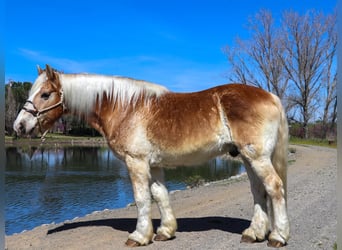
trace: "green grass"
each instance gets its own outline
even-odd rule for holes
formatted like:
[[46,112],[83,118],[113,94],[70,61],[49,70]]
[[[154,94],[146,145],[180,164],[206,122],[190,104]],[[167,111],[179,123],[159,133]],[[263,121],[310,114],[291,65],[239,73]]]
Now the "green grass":
[[[94,142],[99,143],[105,143],[103,137],[99,136],[100,137],[80,136],[68,136],[60,134],[54,134],[50,133],[46,135],[44,143],[46,145],[50,145],[58,143],[64,143],[68,144],[72,143],[79,144],[90,143]],[[13,144],[18,145],[40,145],[41,143],[41,139],[40,137],[36,138],[15,138],[11,136],[5,136],[5,145],[9,145]]]
[[[71,136],[67,135],[59,134],[48,133],[46,136],[47,139],[62,140],[74,140],[95,139],[99,139],[103,137],[101,136],[97,137],[85,136]],[[11,136],[5,136],[5,140],[40,140],[40,137],[29,139],[31,138],[15,138]]]
[[314,138],[310,139],[304,139],[295,137],[291,137],[289,141],[291,143],[289,144],[302,145],[306,145],[323,146],[325,147],[336,148],[338,143],[334,142],[330,144],[329,145],[329,141],[325,139],[318,139]]
[[104,137],[100,136],[96,137],[86,136],[74,136],[59,134],[54,134],[50,133],[45,137],[48,139],[65,140],[78,140],[97,139],[101,139]]

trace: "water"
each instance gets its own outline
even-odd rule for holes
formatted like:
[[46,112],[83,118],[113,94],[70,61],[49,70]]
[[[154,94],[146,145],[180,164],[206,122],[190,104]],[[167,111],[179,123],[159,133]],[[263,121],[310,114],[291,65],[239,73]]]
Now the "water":
[[[32,150],[32,148],[20,149],[9,146],[6,150],[6,160],[5,183],[6,205],[5,213],[6,223],[5,231],[7,235],[33,229],[37,226],[53,222],[57,223],[83,216],[92,212],[107,209],[121,208],[134,201],[130,181],[126,167],[121,161],[114,157],[107,147],[80,147],[46,148]],[[244,169],[240,163],[216,158],[196,168],[186,167],[165,170],[165,179],[168,190],[186,189],[188,179],[197,179],[202,178],[207,181],[222,179],[241,173]]]

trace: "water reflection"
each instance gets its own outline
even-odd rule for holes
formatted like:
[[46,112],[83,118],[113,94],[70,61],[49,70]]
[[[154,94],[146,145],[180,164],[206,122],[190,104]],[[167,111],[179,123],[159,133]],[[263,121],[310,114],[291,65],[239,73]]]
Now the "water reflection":
[[[8,235],[31,229],[42,224],[54,222],[59,222],[79,216],[83,216],[97,210],[110,209],[123,207],[134,200],[127,170],[124,164],[119,160],[105,147],[74,147],[30,149],[25,150],[9,146],[6,150],[6,177],[5,182],[6,204],[6,234]],[[196,168],[188,167],[165,170],[166,183],[169,190],[183,189],[187,186],[186,182],[192,176],[201,176],[204,180],[208,181],[226,178],[240,173],[244,169],[239,163],[216,158]]]

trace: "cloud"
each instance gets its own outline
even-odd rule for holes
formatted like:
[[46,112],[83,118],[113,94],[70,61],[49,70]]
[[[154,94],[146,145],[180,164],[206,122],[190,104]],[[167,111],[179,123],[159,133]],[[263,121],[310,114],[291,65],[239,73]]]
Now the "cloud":
[[19,53],[23,56],[28,59],[36,62],[39,64],[49,64],[54,67],[58,69],[64,70],[67,69],[76,72],[82,72],[87,71],[87,64],[84,64],[72,59],[55,57],[48,55],[38,51],[35,51],[23,48],[19,48]]

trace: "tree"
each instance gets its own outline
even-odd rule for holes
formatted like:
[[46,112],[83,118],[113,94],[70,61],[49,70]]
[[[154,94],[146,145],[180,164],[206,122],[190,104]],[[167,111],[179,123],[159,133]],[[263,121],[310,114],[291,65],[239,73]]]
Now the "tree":
[[299,107],[305,138],[308,138],[308,122],[312,119],[318,108],[321,104],[318,100],[322,81],[330,56],[327,52],[331,46],[331,36],[330,31],[335,22],[332,22],[333,18],[327,17],[320,13],[313,11],[309,11],[302,16],[295,12],[285,12],[283,16],[283,32],[287,34],[286,39],[283,40],[283,45],[286,51],[286,55],[282,58],[284,66],[292,83],[295,90],[290,96],[290,100],[294,105]]
[[5,110],[5,128],[6,134],[12,134],[13,132],[13,123],[16,117],[17,112],[16,107],[16,101],[13,94],[12,89],[12,82],[10,82],[10,83],[6,85],[6,89]]
[[328,45],[328,49],[325,53],[327,58],[325,63],[324,70],[322,78],[322,86],[323,110],[323,114],[322,121],[324,129],[322,136],[325,139],[334,128],[337,116],[337,85],[336,54],[337,42],[336,19],[336,14],[327,17],[327,21],[329,24],[327,33]]
[[5,100],[6,104],[5,111],[5,129],[8,134],[12,134],[13,132],[13,123],[19,111],[23,106],[26,101],[30,89],[32,85],[30,82],[18,82],[10,81],[9,83],[5,85]]
[[251,39],[243,41],[239,39],[236,39],[237,47],[225,47],[224,52],[228,60],[232,67],[232,73],[230,80],[236,81],[257,86],[265,89],[276,94],[283,102],[287,108],[286,92],[289,79],[287,73],[284,69],[283,63],[281,58],[284,53],[284,48],[282,42],[283,36],[279,29],[275,25],[275,23],[271,13],[266,10],[262,10],[253,17],[249,19],[248,26],[251,33]]

